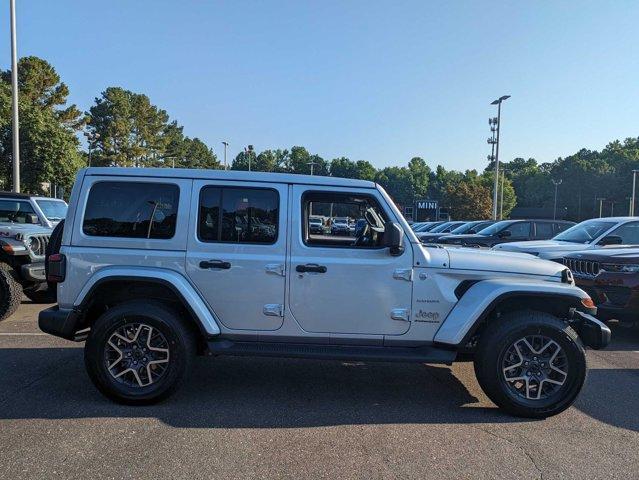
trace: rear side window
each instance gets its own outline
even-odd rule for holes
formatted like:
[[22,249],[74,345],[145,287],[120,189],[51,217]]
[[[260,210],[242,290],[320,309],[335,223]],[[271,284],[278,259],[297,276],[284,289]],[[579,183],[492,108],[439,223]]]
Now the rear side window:
[[552,223],[546,222],[536,222],[536,237],[540,239],[548,239],[552,238],[554,234],[553,231],[553,227]]
[[165,183],[129,182],[100,182],[93,185],[90,191],[83,222],[83,233],[89,236],[164,239],[171,239],[175,233],[179,195],[178,185]]
[[208,242],[271,244],[276,242],[278,234],[279,196],[277,191],[271,189],[255,188],[211,187],[201,189],[198,222],[198,237],[201,241]]

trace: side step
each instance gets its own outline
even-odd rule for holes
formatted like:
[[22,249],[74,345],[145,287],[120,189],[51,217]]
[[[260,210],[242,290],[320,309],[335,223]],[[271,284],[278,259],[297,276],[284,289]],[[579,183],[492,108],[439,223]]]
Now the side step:
[[416,347],[386,347],[314,344],[252,342],[236,342],[228,340],[217,340],[208,342],[209,353],[214,355],[281,357],[338,360],[388,362],[406,362],[450,364],[456,359],[457,351],[428,346]]

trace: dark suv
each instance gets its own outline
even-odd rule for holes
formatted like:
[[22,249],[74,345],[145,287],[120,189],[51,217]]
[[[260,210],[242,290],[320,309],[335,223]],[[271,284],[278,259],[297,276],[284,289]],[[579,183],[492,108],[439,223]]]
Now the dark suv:
[[562,259],[562,263],[569,267],[573,274],[576,285],[586,291],[597,305],[599,317],[606,320],[613,319],[633,323],[639,321],[639,246],[619,248],[601,248],[596,250],[572,253]]
[[508,242],[532,240],[543,240],[552,238],[557,234],[573,225],[574,222],[555,220],[505,220],[493,224],[474,234],[449,236],[439,239],[438,243],[443,244],[473,247],[492,247],[498,244]]

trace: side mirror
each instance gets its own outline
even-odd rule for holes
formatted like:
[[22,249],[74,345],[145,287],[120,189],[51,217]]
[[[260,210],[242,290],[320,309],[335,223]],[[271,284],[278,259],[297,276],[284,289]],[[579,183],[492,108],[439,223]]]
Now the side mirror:
[[601,239],[598,243],[598,244],[602,246],[611,245],[622,245],[623,241],[622,237],[615,235],[608,235]]
[[401,255],[404,251],[403,240],[404,242],[404,233],[402,229],[399,224],[392,222],[388,222],[385,224],[384,237],[384,246],[389,247],[389,253],[393,256],[397,256]]
[[512,232],[508,230],[504,230],[498,233],[498,237],[502,238],[506,238],[511,236],[512,234]]

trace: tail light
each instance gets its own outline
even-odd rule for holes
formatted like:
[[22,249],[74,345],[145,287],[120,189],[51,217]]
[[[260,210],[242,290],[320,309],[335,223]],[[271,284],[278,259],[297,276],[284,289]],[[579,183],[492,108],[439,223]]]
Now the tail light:
[[66,259],[64,254],[58,254],[51,254],[47,259],[47,281],[53,283],[60,283],[65,280],[66,268]]

